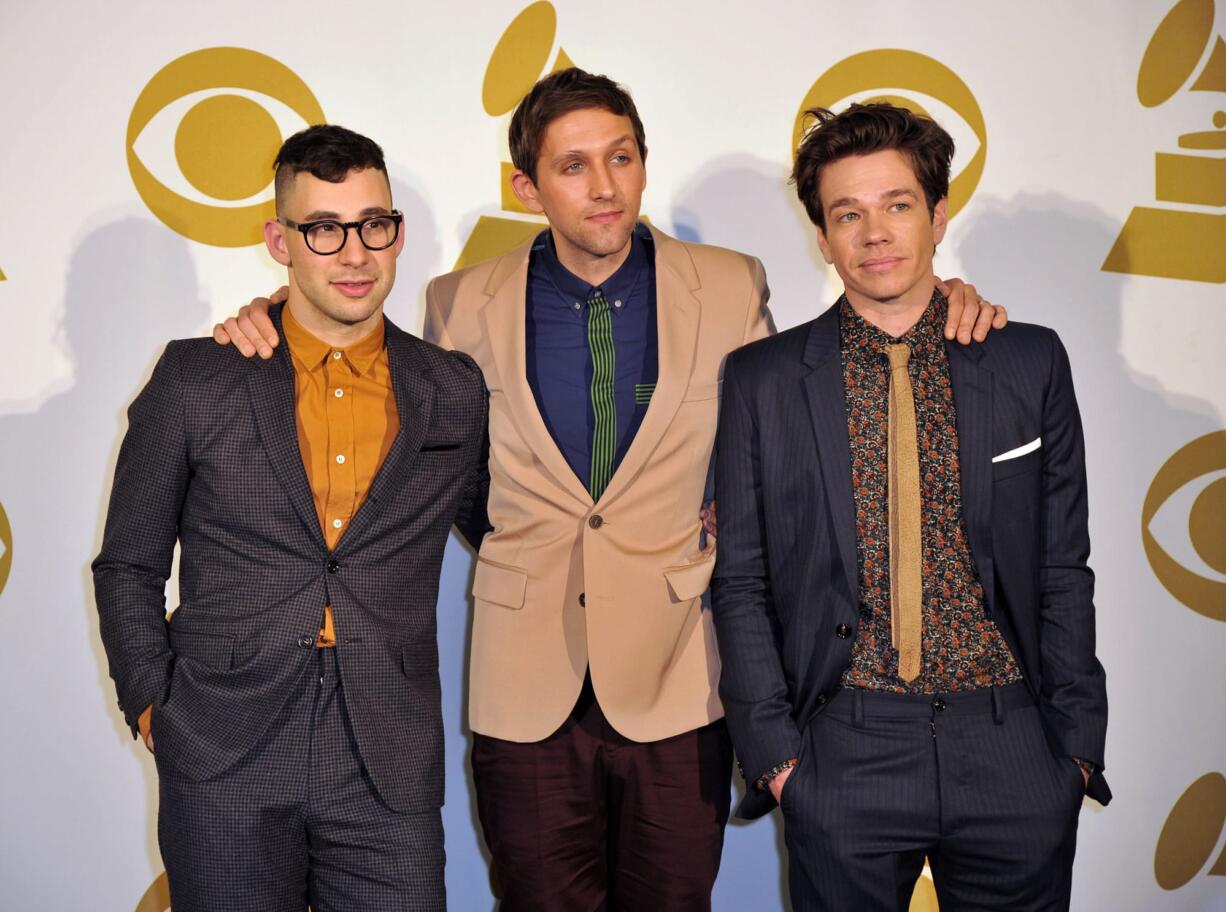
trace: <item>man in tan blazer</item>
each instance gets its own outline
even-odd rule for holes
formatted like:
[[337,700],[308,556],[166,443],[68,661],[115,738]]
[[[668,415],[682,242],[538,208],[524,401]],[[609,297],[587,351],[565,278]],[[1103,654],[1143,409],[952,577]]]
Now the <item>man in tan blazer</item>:
[[[426,338],[475,358],[490,390],[489,530],[480,548],[474,580],[469,720],[474,734],[472,761],[481,821],[506,912],[589,909],[708,910],[729,810],[732,752],[717,691],[720,668],[709,610],[702,607],[716,553],[699,520],[714,442],[722,363],[729,352],[772,331],[765,274],[759,260],[730,250],[678,241],[638,221],[647,157],[643,128],[630,95],[609,79],[571,68],[542,79],[520,103],[510,128],[514,191],[529,210],[546,214],[551,228],[510,253],[433,280],[427,290]],[[218,328],[217,338],[263,354],[275,340],[251,313]],[[984,334],[996,311],[986,304],[969,312],[960,330]],[[964,285],[952,294],[951,327],[976,295]]]

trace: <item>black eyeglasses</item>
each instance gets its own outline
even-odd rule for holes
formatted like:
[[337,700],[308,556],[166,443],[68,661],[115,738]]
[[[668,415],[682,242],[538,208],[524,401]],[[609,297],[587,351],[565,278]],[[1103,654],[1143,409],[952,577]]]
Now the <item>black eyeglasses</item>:
[[279,222],[288,228],[298,230],[303,234],[307,247],[318,255],[331,255],[340,251],[346,244],[349,229],[356,229],[360,240],[367,250],[376,251],[386,249],[396,242],[403,214],[393,210],[390,214],[370,217],[359,221],[344,222],[328,219],[300,223],[284,218],[278,218]]

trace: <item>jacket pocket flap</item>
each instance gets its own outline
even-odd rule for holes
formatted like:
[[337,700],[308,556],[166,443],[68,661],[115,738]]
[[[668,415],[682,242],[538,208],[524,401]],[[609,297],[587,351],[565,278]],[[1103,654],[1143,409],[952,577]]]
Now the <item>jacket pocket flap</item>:
[[178,658],[186,658],[217,670],[227,671],[232,670],[234,643],[234,635],[207,633],[181,630],[176,632],[173,623],[169,627],[172,650]]
[[523,608],[525,597],[527,573],[519,569],[497,565],[479,558],[475,572],[472,593],[475,598],[516,610]]
[[716,380],[707,382],[691,381],[684,395],[683,401],[696,401],[709,400],[719,396],[722,386],[722,380]]
[[675,602],[684,602],[699,598],[708,588],[714,567],[716,550],[713,544],[694,561],[683,565],[665,568],[663,572],[668,584],[671,598]]

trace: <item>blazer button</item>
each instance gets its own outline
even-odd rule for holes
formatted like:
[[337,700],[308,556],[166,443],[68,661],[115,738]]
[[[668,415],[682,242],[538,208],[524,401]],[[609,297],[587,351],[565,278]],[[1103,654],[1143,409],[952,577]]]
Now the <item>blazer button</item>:
[[581,592],[578,597],[578,602],[581,607],[585,607],[585,593]]
[[315,642],[314,637],[304,635],[298,639],[298,645],[303,648],[307,648],[313,646]]
[[816,699],[818,706],[823,705],[827,702],[828,698],[825,693],[819,693]]
[[836,637],[842,639],[847,639],[851,634],[852,630],[847,624],[839,624],[836,628],[835,633]]
[[602,516],[598,514],[594,514],[589,518],[588,523],[591,529],[599,529],[603,524],[603,520]]
[[328,573],[333,574],[337,573],[340,568],[340,564],[336,559],[332,559],[327,562],[326,568]]

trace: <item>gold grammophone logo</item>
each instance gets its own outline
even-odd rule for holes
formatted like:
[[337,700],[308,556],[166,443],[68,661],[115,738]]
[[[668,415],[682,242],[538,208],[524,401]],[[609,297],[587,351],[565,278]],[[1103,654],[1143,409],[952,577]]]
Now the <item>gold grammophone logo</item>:
[[6,277],[2,269],[0,269],[0,281],[5,281]]
[[156,878],[137,903],[133,912],[170,912],[171,908],[170,895],[167,873],[163,872]]
[[0,594],[2,594],[8,579],[11,570],[13,553],[12,532],[9,520],[2,504],[0,504]]
[[[1178,800],[1166,819],[1157,843],[1154,862],[1155,879],[1164,890],[1176,890],[1186,885],[1200,873],[1210,859],[1226,825],[1226,778],[1219,772],[1204,775],[1190,786]],[[1226,876],[1226,849],[1207,872],[1207,876]]]
[[1142,535],[1145,552],[1155,575],[1172,596],[1197,613],[1218,621],[1226,621],[1226,580],[1213,577],[1226,577],[1226,431],[1217,431],[1192,440],[1168,459],[1155,476],[1145,497],[1142,510]]
[[[309,87],[290,68],[268,56],[242,48],[220,47],[200,50],[174,60],[158,72],[142,90],[131,111],[126,138],[127,160],[132,180],[143,201],[163,223],[185,237],[211,246],[238,247],[261,243],[263,222],[275,214],[271,190],[273,162],[285,135],[303,126],[325,122],[323,111]],[[148,162],[141,159],[140,147],[147,147]]]
[[[507,27],[494,49],[488,62],[482,88],[482,106],[491,117],[501,117],[511,112],[540,77],[575,65],[559,45],[554,52],[557,29],[557,12],[549,0],[538,0],[522,10]],[[503,161],[500,166],[499,179],[501,210],[516,216],[480,216],[455,265],[457,269],[504,253],[529,240],[547,226],[545,220],[528,212],[519,202],[511,188],[509,178],[514,169],[510,162]]]
[[971,90],[959,76],[939,61],[914,51],[891,49],[877,49],[856,54],[836,63],[818,77],[801,101],[793,126],[791,149],[795,152],[808,125],[804,112],[815,107],[838,109],[839,103],[852,101],[871,102],[887,101],[926,116],[931,116],[923,104],[909,93],[925,94],[947,105],[966,122],[978,140],[978,147],[970,160],[951,181],[948,199],[948,213],[951,218],[968,202],[978,185],[986,163],[987,137],[983,113]]
[[[1177,140],[1181,153],[1156,152],[1156,198],[1163,207],[1136,206],[1133,210],[1101,268],[1106,271],[1219,283],[1226,282],[1226,111],[1219,109],[1212,117],[1213,130],[1184,133]],[[1226,93],[1226,41],[1214,32],[1215,0],[1179,0],[1158,26],[1144,54],[1138,73],[1137,96],[1143,107],[1155,107],[1172,99],[1180,91]]]

